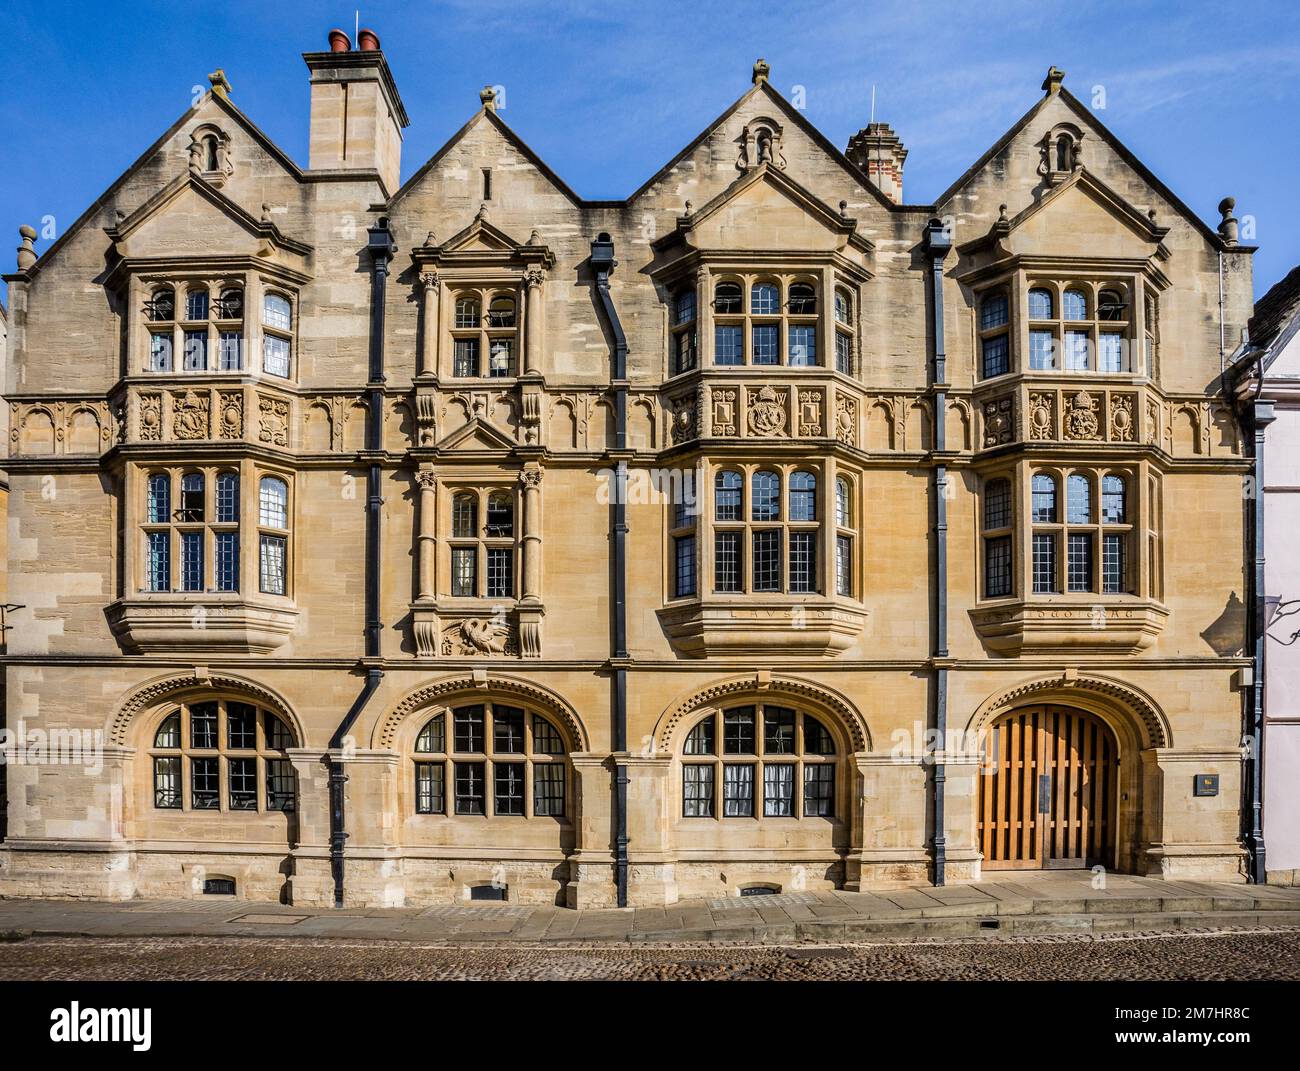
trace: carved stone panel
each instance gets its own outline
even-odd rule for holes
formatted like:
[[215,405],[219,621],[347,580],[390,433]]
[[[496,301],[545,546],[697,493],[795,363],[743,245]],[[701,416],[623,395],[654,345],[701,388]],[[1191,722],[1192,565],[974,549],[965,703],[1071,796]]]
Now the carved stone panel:
[[987,448],[1012,442],[1014,438],[1014,421],[1015,411],[1014,398],[1010,395],[984,402],[982,411],[984,428],[983,445]]

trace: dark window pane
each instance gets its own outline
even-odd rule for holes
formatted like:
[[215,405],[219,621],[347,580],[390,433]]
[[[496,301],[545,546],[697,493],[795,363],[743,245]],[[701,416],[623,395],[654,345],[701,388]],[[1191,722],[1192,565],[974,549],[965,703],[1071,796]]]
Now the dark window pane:
[[487,590],[486,594],[488,598],[511,598],[513,594],[513,548],[490,548],[487,552]]
[[764,753],[769,754],[792,754],[796,751],[795,730],[795,714],[793,710],[776,707],[765,707],[763,712],[764,730]]
[[176,711],[166,717],[155,734],[154,747],[159,748],[173,748],[177,749],[181,748],[180,725],[180,712]]
[[752,754],[756,753],[755,742],[755,709],[751,707],[723,712],[724,734],[724,754]]
[[1011,522],[1011,488],[1010,481],[1005,479],[990,480],[986,486],[984,504],[984,529],[989,530],[1009,527]]
[[203,532],[182,532],[181,537],[181,585],[183,591],[202,591],[204,587],[203,579],[204,575]]
[[256,708],[248,704],[230,701],[227,705],[227,726],[228,746],[232,749],[256,749]]
[[208,809],[218,810],[220,806],[218,758],[191,758],[191,782],[192,808],[197,810]]
[[455,763],[455,813],[463,815],[481,815],[485,813],[485,766],[483,762]]
[[835,747],[833,738],[828,730],[816,719],[808,715],[804,715],[804,748],[807,753],[819,755],[831,755],[835,753]]
[[534,787],[534,814],[538,816],[562,816],[565,812],[565,767],[563,763],[535,763],[533,767]]
[[534,737],[533,748],[535,753],[549,755],[561,755],[565,753],[564,741],[558,730],[549,722],[540,716],[533,715],[533,731]]
[[458,538],[473,538],[477,536],[476,525],[477,502],[474,494],[464,493],[458,493],[453,497],[452,508],[452,536]]
[[1008,596],[1012,593],[1011,554],[1011,538],[1006,536],[985,540],[985,595],[991,598]]
[[674,596],[679,597],[694,595],[696,591],[695,548],[695,537],[691,535],[674,538]]
[[202,371],[207,369],[208,336],[206,330],[202,331],[184,331],[183,370],[188,371]]
[[984,298],[981,304],[980,315],[980,331],[996,328],[1007,324],[1009,313],[1009,304],[1007,294],[1003,291]]
[[521,815],[525,813],[524,801],[525,767],[523,763],[506,763],[496,762],[494,766],[494,814],[499,815]]
[[676,326],[696,319],[696,294],[693,288],[687,288],[678,292],[674,300],[673,309],[673,321]]
[[715,591],[724,593],[741,591],[741,558],[742,535],[736,531],[729,533],[716,533],[715,538],[714,585]]
[[257,809],[257,760],[253,758],[233,758],[228,760],[229,798],[229,808],[233,811]]
[[294,746],[293,736],[284,722],[273,714],[267,713],[265,717],[265,723],[266,745],[268,749],[282,751]]
[[708,755],[715,754],[715,717],[711,715],[691,729],[686,739],[684,749],[684,754],[695,755]]
[[495,751],[504,753],[521,754],[525,751],[524,713],[521,709],[501,706],[493,706],[493,734]]
[[486,535],[490,537],[512,537],[514,533],[514,509],[512,496],[505,492],[495,492],[488,497],[487,508]]
[[218,718],[217,705],[214,701],[194,705],[190,708],[191,748],[214,749],[218,748]]
[[217,591],[237,591],[239,586],[239,540],[237,532],[219,532],[215,538],[215,581]]
[[1009,371],[1009,359],[1008,336],[1003,334],[982,340],[982,376],[988,378],[1004,374]]
[[154,532],[147,535],[147,573],[148,591],[169,591],[171,587],[170,582],[170,535],[165,532]]
[[1103,540],[1103,591],[1108,594],[1125,593],[1127,589],[1126,566],[1126,555],[1127,537],[1116,534],[1107,534]]
[[720,314],[738,314],[742,312],[742,295],[741,288],[738,284],[730,283],[719,283],[715,289],[715,311]]
[[769,592],[781,590],[782,573],[780,531],[776,530],[753,532],[753,591],[758,592]]
[[453,713],[454,735],[454,748],[457,753],[479,753],[485,751],[485,713],[482,705],[457,709]]
[[477,377],[479,373],[479,339],[456,339],[454,343],[453,360],[453,375],[459,377]]
[[804,768],[804,798],[803,813],[805,817],[828,817],[834,814],[834,783],[835,767],[828,763],[807,764]]
[[852,538],[845,536],[837,536],[836,541],[836,593],[845,596],[851,596],[853,580],[852,549]]
[[164,474],[156,474],[149,477],[148,490],[147,518],[149,523],[161,524],[170,522],[170,477]]
[[796,283],[791,285],[789,289],[788,310],[792,315],[812,315],[816,313],[816,290],[812,285],[804,283]]
[[205,501],[204,478],[201,473],[185,473],[181,480],[181,499],[178,520],[189,522],[202,522],[205,518]]

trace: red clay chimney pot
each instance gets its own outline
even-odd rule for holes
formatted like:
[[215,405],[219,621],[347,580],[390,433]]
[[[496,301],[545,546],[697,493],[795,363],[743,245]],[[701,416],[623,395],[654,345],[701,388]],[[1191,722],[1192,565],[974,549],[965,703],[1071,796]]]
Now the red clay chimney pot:
[[329,31],[328,38],[331,51],[336,52],[346,52],[351,50],[351,42],[349,36],[341,29],[336,28]]
[[367,51],[376,51],[380,50],[380,41],[377,35],[372,31],[368,29],[361,29],[358,34],[358,46],[360,50]]

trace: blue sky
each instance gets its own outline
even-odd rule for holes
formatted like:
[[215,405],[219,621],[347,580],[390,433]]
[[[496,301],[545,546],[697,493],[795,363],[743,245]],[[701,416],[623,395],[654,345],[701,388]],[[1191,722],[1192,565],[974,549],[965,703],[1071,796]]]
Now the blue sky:
[[[581,196],[625,198],[749,86],[751,63],[762,54],[772,66],[772,83],[787,96],[803,85],[808,118],[840,147],[868,118],[872,83],[877,87],[877,118],[892,122],[908,150],[905,199],[922,204],[934,198],[1038,98],[1045,69],[1052,63],[1066,70],[1066,84],[1083,100],[1104,86],[1103,121],[1196,212],[1213,225],[1222,196],[1236,196],[1238,217],[1253,217],[1260,251],[1254,260],[1257,297],[1300,260],[1300,217],[1294,195],[1300,170],[1300,4],[999,1],[942,4],[911,0],[870,3],[565,0],[429,0],[419,3],[365,3],[360,22],[379,33],[412,122],[402,152],[405,179],[474,113],[484,83],[506,86],[504,118]],[[0,71],[0,227],[15,246],[19,223],[69,225],[185,109],[210,70],[224,66],[237,104],[300,164],[307,159],[307,73],[299,53],[324,48],[328,28],[353,29],[355,4],[230,0],[216,4],[10,2],[5,4],[6,60]],[[5,270],[13,270],[12,251],[0,253]]]

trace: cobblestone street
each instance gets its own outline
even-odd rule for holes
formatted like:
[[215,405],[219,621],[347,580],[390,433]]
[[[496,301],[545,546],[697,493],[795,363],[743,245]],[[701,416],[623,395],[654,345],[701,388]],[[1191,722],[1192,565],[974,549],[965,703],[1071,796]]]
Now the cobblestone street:
[[907,980],[1300,980],[1300,930],[1252,930],[1094,937],[1014,938],[919,943],[717,947],[680,945],[642,947],[436,946],[394,942],[268,938],[32,938],[0,942],[0,980],[281,980],[821,980],[832,981]]

